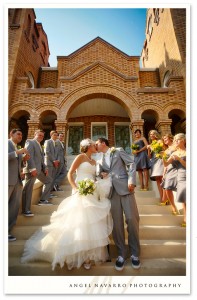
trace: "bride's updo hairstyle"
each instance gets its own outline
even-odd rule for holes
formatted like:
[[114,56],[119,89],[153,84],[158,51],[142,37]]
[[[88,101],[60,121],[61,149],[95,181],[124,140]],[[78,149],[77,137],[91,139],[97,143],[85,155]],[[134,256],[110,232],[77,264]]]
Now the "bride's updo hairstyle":
[[82,153],[86,153],[87,152],[90,145],[95,144],[95,142],[88,138],[83,140],[80,142],[80,152]]

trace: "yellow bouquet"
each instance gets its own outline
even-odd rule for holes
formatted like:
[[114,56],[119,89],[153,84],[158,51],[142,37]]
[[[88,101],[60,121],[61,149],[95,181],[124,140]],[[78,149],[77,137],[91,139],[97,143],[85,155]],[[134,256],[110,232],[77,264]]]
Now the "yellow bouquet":
[[131,145],[132,153],[135,154],[138,149],[139,151],[139,145],[138,145],[134,143]]
[[154,153],[155,151],[155,157],[157,158],[161,158],[163,157],[162,153],[164,150],[164,145],[162,141],[156,141],[156,140],[152,142],[150,146],[151,146],[151,149]]

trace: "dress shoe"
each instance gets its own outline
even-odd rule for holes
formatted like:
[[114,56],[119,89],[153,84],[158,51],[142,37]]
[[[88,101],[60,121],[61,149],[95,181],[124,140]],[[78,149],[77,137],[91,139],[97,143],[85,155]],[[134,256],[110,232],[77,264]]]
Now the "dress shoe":
[[60,188],[58,184],[55,184],[54,187],[54,191],[62,191],[64,190]]
[[57,195],[51,194],[50,193],[49,199],[55,198],[59,197]]
[[23,212],[23,215],[27,217],[33,217],[35,215],[30,211],[25,211],[27,212]]
[[123,257],[119,256],[118,257],[115,264],[115,269],[118,271],[122,271],[124,268],[125,261]]
[[51,203],[47,200],[40,200],[38,203],[39,206],[46,205],[54,205]]
[[16,241],[16,237],[15,237],[10,234],[8,234],[8,240],[9,242]]

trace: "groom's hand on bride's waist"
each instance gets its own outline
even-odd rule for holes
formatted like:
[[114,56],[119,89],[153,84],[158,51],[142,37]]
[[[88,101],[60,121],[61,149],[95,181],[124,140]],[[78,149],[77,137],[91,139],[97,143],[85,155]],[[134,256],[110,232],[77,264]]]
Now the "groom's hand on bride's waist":
[[128,188],[130,192],[134,192],[135,187],[136,186],[132,184],[128,184]]

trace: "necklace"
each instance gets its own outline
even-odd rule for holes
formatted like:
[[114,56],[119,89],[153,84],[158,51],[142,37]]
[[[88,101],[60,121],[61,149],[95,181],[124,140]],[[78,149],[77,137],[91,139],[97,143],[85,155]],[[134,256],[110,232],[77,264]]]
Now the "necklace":
[[90,161],[92,161],[91,157],[90,159],[89,156],[85,153],[84,153],[89,160]]

